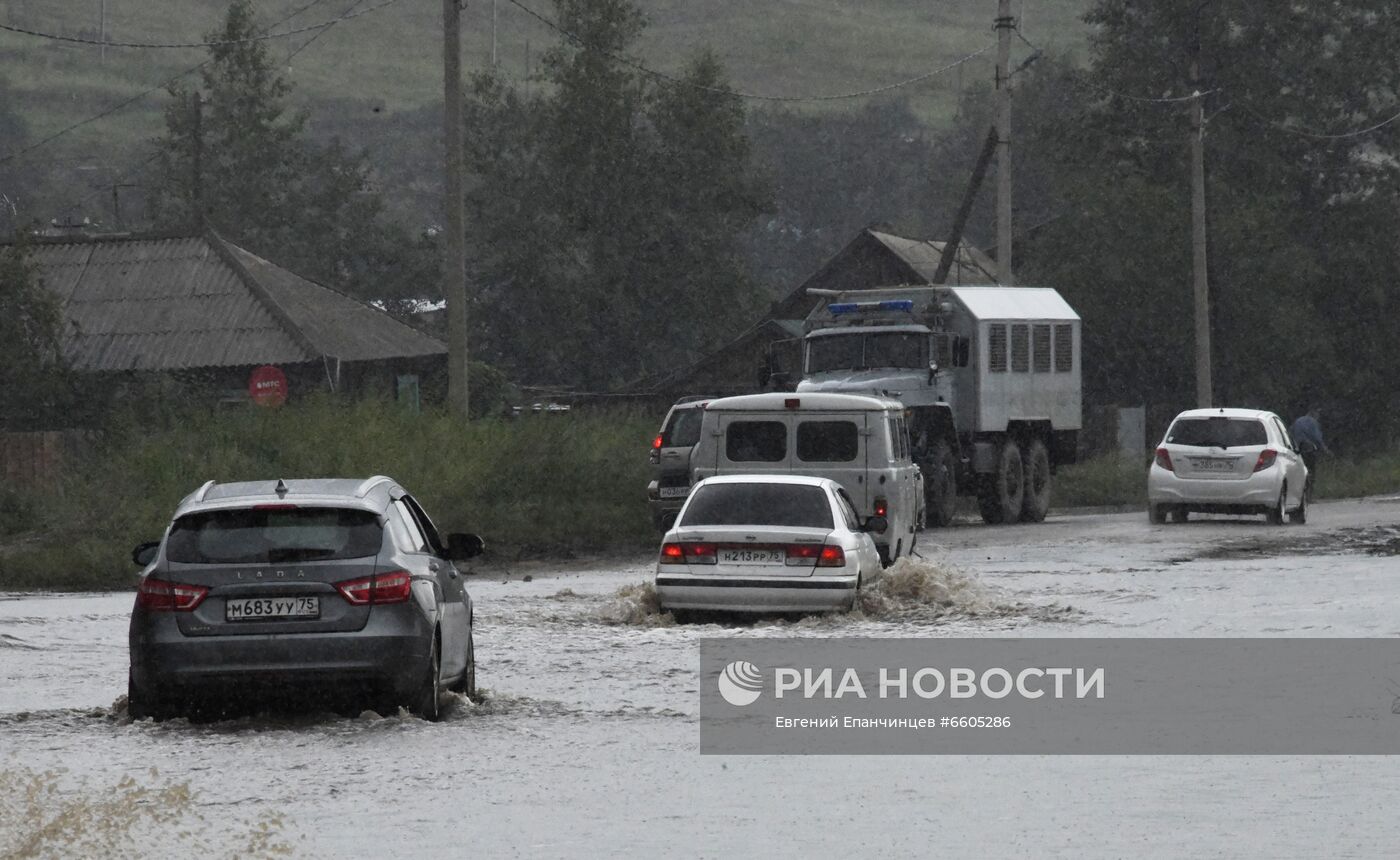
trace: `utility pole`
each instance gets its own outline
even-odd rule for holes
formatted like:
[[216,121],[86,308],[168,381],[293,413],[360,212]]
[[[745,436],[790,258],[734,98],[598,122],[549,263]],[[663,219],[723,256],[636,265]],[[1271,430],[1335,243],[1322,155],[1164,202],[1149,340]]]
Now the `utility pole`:
[[446,167],[446,239],[444,251],[444,293],[448,323],[448,383],[450,413],[464,419],[468,416],[468,377],[465,226],[463,191],[463,146],[460,17],[459,0],[443,0],[444,46],[444,128]]
[[1194,97],[1189,101],[1190,121],[1189,139],[1191,167],[1191,200],[1195,343],[1196,395],[1198,409],[1213,406],[1211,355],[1211,333],[1207,263],[1207,248],[1203,138],[1203,99],[1200,94],[1199,69],[1199,43],[1190,63],[1191,84]]
[[1011,87],[1009,61],[1012,31],[1016,22],[1011,13],[1011,0],[998,0],[998,15],[994,23],[998,34],[998,48],[996,70],[997,130],[997,198],[996,219],[997,241],[997,279],[1002,284],[1013,284],[1012,261],[1012,178],[1011,155]]
[[192,97],[192,140],[191,167],[192,199],[194,211],[195,227],[202,232],[205,228],[206,224],[202,182],[202,95],[196,88]]

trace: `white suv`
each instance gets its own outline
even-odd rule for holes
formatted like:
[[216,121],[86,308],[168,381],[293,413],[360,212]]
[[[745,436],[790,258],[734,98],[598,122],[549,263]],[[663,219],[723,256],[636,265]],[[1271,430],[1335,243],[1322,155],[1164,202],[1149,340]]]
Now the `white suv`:
[[1151,523],[1164,523],[1169,513],[1176,522],[1185,522],[1190,512],[1264,514],[1270,523],[1282,524],[1285,514],[1292,523],[1306,523],[1307,503],[1305,492],[1307,469],[1282,421],[1274,413],[1256,410],[1212,408],[1185,411],[1175,418],[1156,452],[1148,474],[1148,510]]

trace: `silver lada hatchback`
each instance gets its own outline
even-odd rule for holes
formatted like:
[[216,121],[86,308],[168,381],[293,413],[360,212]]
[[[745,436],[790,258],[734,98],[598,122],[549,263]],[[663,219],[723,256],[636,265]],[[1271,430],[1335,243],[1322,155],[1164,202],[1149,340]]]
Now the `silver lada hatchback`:
[[444,688],[475,695],[473,604],[455,564],[482,553],[483,541],[473,534],[440,535],[420,505],[404,488],[385,476],[364,479],[316,479],[216,484],[211,480],[181,502],[162,541],[142,544],[133,551],[132,560],[143,566],[130,624],[129,712],[134,719],[212,712],[219,715],[256,701],[281,702],[285,697],[351,704],[367,703],[382,713],[402,705],[427,719],[437,719]]

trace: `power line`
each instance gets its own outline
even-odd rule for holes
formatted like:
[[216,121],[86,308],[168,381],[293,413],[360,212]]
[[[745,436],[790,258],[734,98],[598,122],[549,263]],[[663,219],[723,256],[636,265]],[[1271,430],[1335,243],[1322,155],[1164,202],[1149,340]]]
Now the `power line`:
[[1394,123],[1400,120],[1400,113],[1362,129],[1340,133],[1318,133],[1292,127],[1282,123],[1265,118],[1245,104],[1241,104],[1242,109],[1248,114],[1260,122],[1276,130],[1297,136],[1315,140],[1341,140],[1359,137],[1369,134]]
[[[77,129],[111,115],[141,100],[158,90],[165,89],[176,81],[203,68],[210,63],[212,59],[206,59],[200,63],[184,70],[145,90],[94,115],[74,123],[56,132],[29,146],[0,158],[1,166],[39,149]],[[311,0],[271,26],[278,26],[324,1],[325,0]],[[334,26],[332,22],[325,27]]]
[[512,4],[583,49],[597,52],[639,72],[674,85],[748,100],[778,102],[831,101],[865,97],[897,89],[923,81],[961,65],[990,50],[995,45],[990,43],[982,48],[947,65],[895,83],[859,91],[839,94],[811,96],[777,96],[747,93],[727,88],[702,85],[645,66],[620,54],[595,48],[587,44],[579,37],[563,28],[553,21],[527,7],[517,0],[507,0]]
[[[338,21],[333,21],[317,32],[300,45],[290,52],[285,59],[284,62],[289,64],[292,59],[332,29]],[[364,0],[355,0],[344,10],[347,14]]]
[[204,48],[250,43],[282,38],[329,27],[335,24],[372,13],[393,4],[399,0],[384,0],[374,6],[355,12],[347,12],[332,20],[277,33],[266,33],[241,39],[200,42],[173,43],[117,42],[52,34],[0,23],[1,30],[63,42],[98,46],[147,49],[171,49]]

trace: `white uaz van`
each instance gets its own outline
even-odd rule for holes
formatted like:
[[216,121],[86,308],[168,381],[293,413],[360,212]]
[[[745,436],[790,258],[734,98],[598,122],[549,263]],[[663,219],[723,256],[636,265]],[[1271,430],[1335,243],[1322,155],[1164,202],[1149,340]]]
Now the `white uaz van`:
[[863,519],[878,515],[888,518],[888,529],[873,536],[885,565],[910,552],[924,521],[923,477],[912,458],[903,404],[888,398],[836,393],[788,393],[778,392],[728,397],[709,401],[703,409],[700,437],[691,454],[692,483],[714,475],[743,474],[801,474],[833,479],[845,488]]

